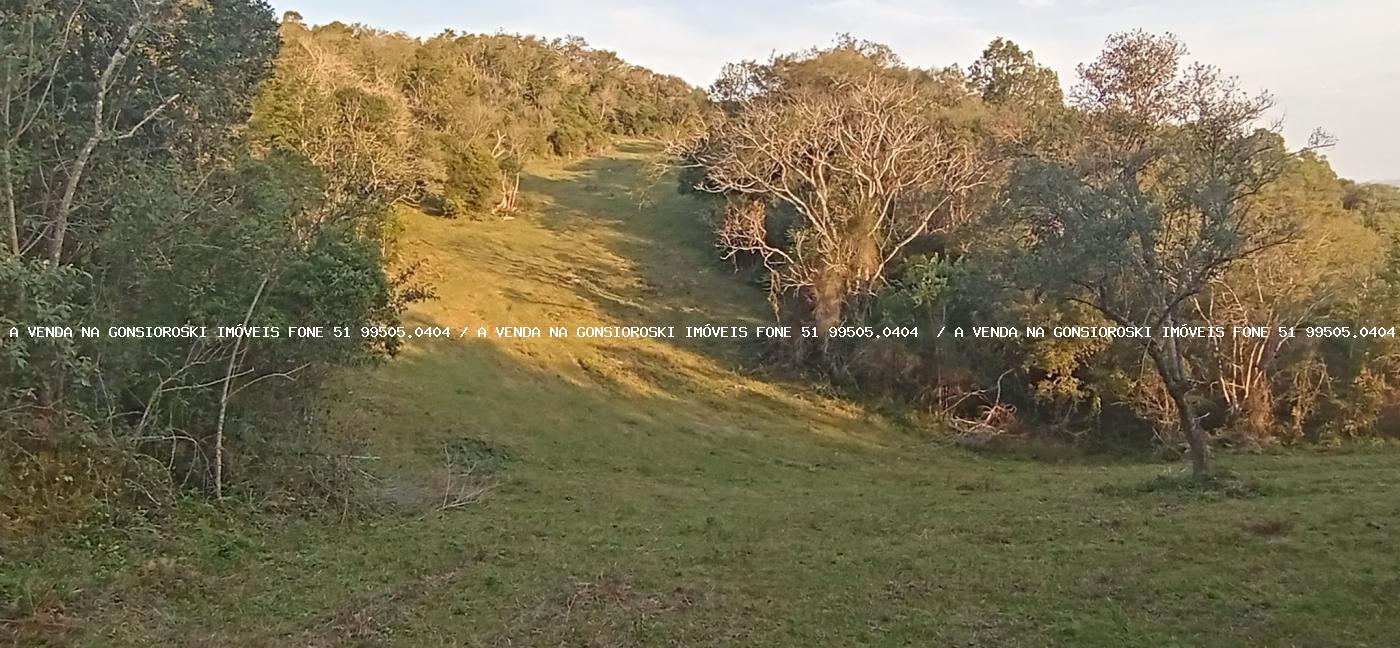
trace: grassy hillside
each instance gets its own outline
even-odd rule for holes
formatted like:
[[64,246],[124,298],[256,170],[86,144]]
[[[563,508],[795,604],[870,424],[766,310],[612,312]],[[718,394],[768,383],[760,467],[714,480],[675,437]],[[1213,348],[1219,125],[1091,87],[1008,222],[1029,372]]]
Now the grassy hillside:
[[[174,530],[145,529],[139,520],[48,552],[0,561],[0,583],[26,614],[0,628],[28,642],[43,637],[81,644],[273,645],[1026,645],[1391,645],[1400,631],[1400,473],[1395,452],[1226,457],[1243,479],[1231,488],[1199,492],[1162,477],[1182,467],[1069,459],[1054,463],[970,453],[836,399],[742,371],[736,340],[465,339],[413,341],[398,361],[347,375],[328,420],[353,448],[379,510],[368,516],[271,517],[260,528],[191,503]],[[646,145],[630,144],[599,158],[534,170],[525,187],[538,206],[533,216],[472,224],[412,215],[407,232],[409,251],[428,260],[440,298],[414,308],[408,326],[690,324],[762,321],[769,316],[762,296],[716,263],[696,205],[665,182],[645,192]],[[481,490],[479,502],[439,511],[445,499]]]

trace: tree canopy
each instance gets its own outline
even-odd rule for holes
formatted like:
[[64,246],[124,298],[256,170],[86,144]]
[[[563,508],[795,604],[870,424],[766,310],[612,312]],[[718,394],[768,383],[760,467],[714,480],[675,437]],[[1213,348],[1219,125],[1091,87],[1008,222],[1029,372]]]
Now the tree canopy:
[[1354,435],[1375,420],[1356,421],[1356,409],[1325,406],[1362,388],[1372,403],[1395,382],[1375,340],[1320,343],[1301,334],[1307,327],[1362,326],[1361,302],[1374,309],[1392,250],[1395,189],[1339,179],[1321,154],[1331,142],[1323,132],[1291,149],[1271,122],[1272,96],[1244,92],[1239,82],[1213,66],[1188,61],[1186,46],[1173,36],[1134,31],[1112,35],[1097,58],[1078,67],[1078,79],[1065,92],[1056,74],[1014,42],[996,38],[969,67],[913,68],[882,45],[842,37],[831,47],[730,64],[709,91],[719,111],[674,149],[687,188],[721,196],[714,213],[716,242],[726,257],[759,262],[780,319],[813,324],[823,338],[832,330],[860,331],[862,326],[921,323],[926,331],[998,326],[1134,327],[1154,331],[1150,337],[1127,339],[1057,336],[995,340],[824,340],[820,359],[805,356],[799,339],[796,358],[858,388],[900,389],[932,402],[955,421],[981,421],[980,427],[1085,428],[1122,415],[1166,444],[1185,443],[1200,475],[1209,473],[1212,441],[1251,445]]

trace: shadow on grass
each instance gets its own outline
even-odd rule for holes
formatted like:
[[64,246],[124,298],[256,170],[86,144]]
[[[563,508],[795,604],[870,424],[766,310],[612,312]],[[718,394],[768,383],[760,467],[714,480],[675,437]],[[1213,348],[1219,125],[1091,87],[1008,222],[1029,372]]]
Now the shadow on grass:
[[580,356],[569,366],[543,366],[490,340],[469,339],[421,342],[378,371],[367,396],[362,388],[345,394],[341,426],[351,433],[379,437],[376,445],[395,447],[408,464],[434,458],[421,450],[465,438],[509,449],[513,461],[553,470],[588,471],[653,478],[694,475],[697,470],[726,473],[763,470],[776,454],[804,463],[831,453],[880,445],[852,430],[851,417],[785,394],[755,386],[737,385],[719,392],[712,385],[724,378],[706,362],[693,367],[640,349],[608,349],[603,356]]
[[1275,483],[1243,475],[1227,470],[1220,470],[1206,477],[1198,478],[1185,471],[1159,475],[1147,480],[1106,484],[1100,486],[1094,490],[1100,494],[1119,497],[1140,497],[1163,496],[1206,501],[1215,501],[1227,499],[1246,499],[1287,494],[1292,489],[1286,489]]
[[[750,325],[768,323],[768,309],[763,292],[739,279],[719,259],[711,233],[702,218],[710,207],[698,199],[678,194],[671,173],[653,181],[648,175],[649,155],[657,151],[656,145],[626,141],[611,155],[574,162],[559,173],[530,175],[522,180],[522,189],[546,198],[539,206],[538,221],[548,229],[567,235],[587,233],[601,235],[606,249],[627,264],[633,281],[617,281],[617,269],[604,260],[577,254],[562,254],[571,276],[547,277],[549,281],[569,282],[620,324],[657,326]],[[722,341],[677,337],[673,344],[714,354],[718,348],[734,346]],[[739,356],[731,348],[720,354],[732,361]]]
[[952,434],[943,439],[947,444],[969,453],[986,459],[1014,463],[1029,463],[1053,465],[1092,466],[1122,466],[1160,464],[1165,463],[1160,457],[1156,457],[1147,447],[1122,444],[1103,444],[1085,445],[1061,438],[1046,438],[1034,435],[1007,434],[990,437],[964,437]]

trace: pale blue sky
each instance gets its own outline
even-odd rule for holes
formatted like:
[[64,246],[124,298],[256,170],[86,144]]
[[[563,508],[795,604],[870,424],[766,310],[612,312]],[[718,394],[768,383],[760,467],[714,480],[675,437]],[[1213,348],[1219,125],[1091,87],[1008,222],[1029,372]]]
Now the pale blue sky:
[[1194,58],[1219,65],[1251,88],[1271,90],[1279,101],[1286,136],[1300,144],[1314,127],[1323,127],[1340,139],[1328,156],[1342,175],[1364,180],[1400,179],[1400,1],[1393,0],[1181,0],[1177,1],[1045,0],[819,0],[815,1],[541,0],[452,1],[437,0],[270,0],[277,10],[298,10],[309,23],[358,22],[426,37],[449,27],[463,32],[518,32],[549,36],[580,35],[594,46],[616,51],[628,61],[682,77],[698,85],[708,85],[725,62],[826,44],[839,32],[889,44],[910,64],[924,67],[971,62],[990,39],[1004,35],[1031,49],[1069,84],[1075,64],[1094,56],[1108,33],[1135,28],[1174,32],[1188,44]]

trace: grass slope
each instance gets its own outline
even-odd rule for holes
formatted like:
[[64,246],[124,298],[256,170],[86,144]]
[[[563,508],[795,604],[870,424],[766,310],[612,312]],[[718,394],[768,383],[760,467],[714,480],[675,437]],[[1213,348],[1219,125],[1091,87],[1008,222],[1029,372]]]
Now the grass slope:
[[[364,520],[290,519],[255,528],[204,510],[169,532],[65,544],[47,555],[9,563],[11,588],[72,602],[38,626],[52,637],[83,644],[326,645],[953,645],[980,646],[1104,645],[1391,645],[1400,634],[1400,473],[1394,452],[1228,457],[1224,461],[1254,481],[1238,491],[1195,492],[1159,478],[1171,466],[1077,461],[1050,464],[968,453],[888,423],[848,403],[740,372],[738,341],[550,339],[413,341],[399,361],[347,376],[332,417],[335,429],[362,446],[384,502],[384,513]],[[764,299],[716,264],[696,204],[661,183],[639,207],[648,147],[635,143],[598,158],[536,170],[526,184],[539,213],[511,221],[474,223],[411,216],[407,245],[431,263],[441,298],[413,309],[408,326],[690,324],[765,320]],[[472,463],[496,486],[478,505],[435,512],[447,483],[444,462]]]

